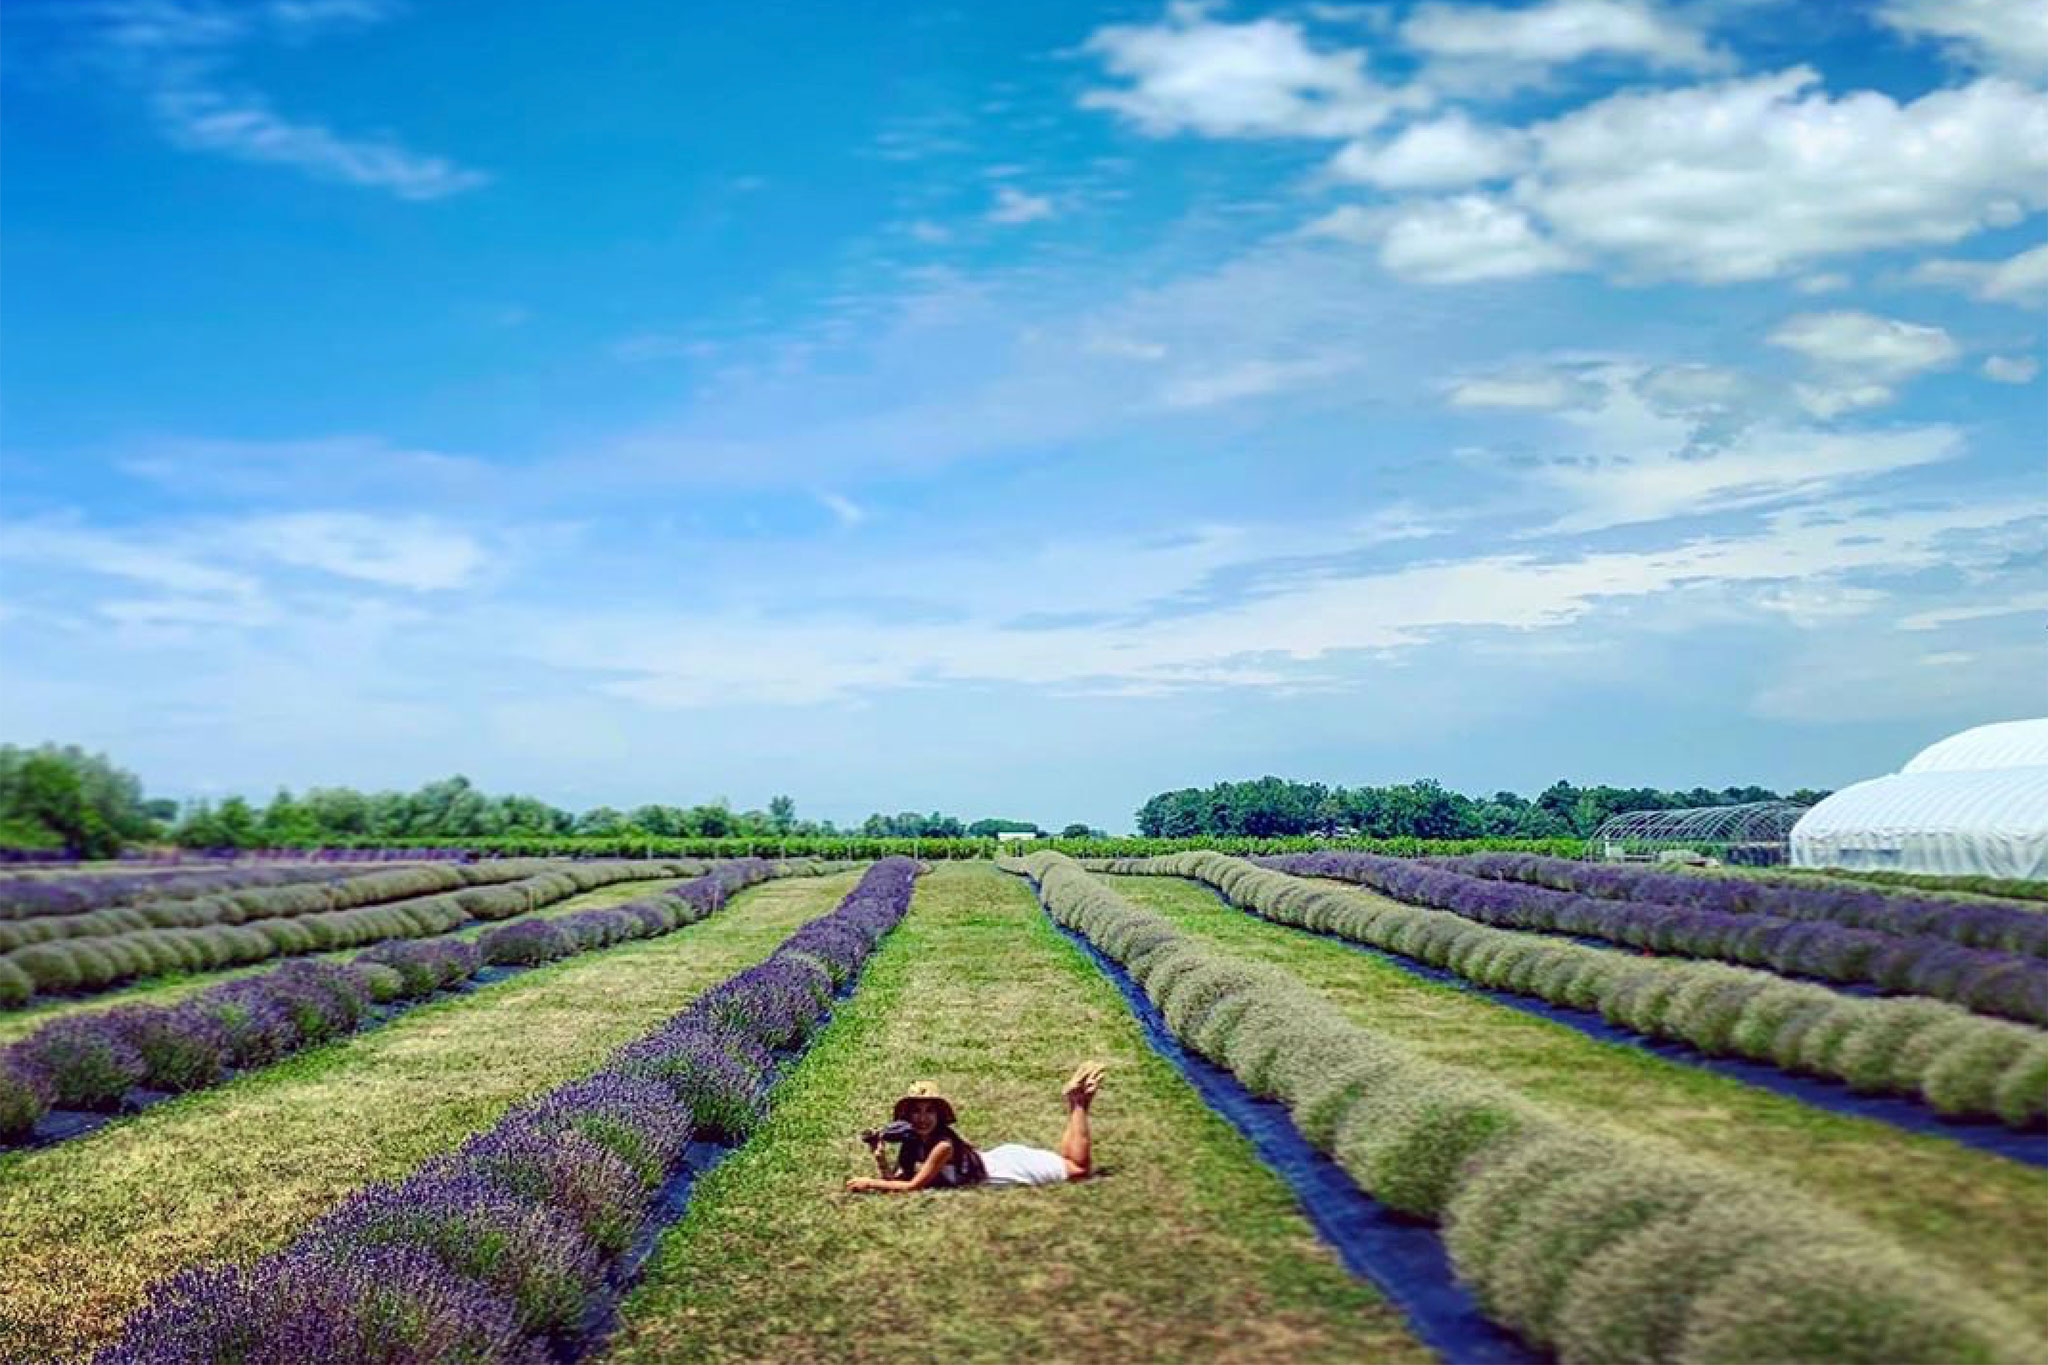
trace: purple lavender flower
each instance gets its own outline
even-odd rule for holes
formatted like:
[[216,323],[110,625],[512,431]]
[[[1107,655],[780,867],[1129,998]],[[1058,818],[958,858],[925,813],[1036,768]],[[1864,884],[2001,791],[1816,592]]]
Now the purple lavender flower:
[[526,1125],[540,1131],[574,1130],[620,1156],[648,1188],[657,1185],[677,1161],[691,1136],[690,1112],[677,1102],[669,1088],[656,1080],[612,1071],[570,1083],[513,1110],[505,1123]]
[[355,1254],[389,1246],[429,1253],[455,1274],[482,1282],[514,1301],[521,1329],[534,1334],[559,1329],[573,1322],[600,1273],[597,1250],[569,1216],[526,1200],[481,1176],[455,1171],[418,1174],[397,1184],[372,1186],[356,1194],[311,1226],[294,1246],[294,1254],[346,1263]]
[[489,1181],[527,1202],[548,1205],[572,1220],[603,1255],[614,1256],[625,1250],[639,1220],[646,1190],[633,1168],[614,1152],[574,1129],[541,1127],[515,1119],[473,1137],[461,1149],[430,1162],[421,1175],[463,1173]]
[[417,1249],[386,1246],[357,1251],[342,1259],[285,1252],[247,1267],[190,1268],[159,1284],[142,1307],[128,1319],[122,1339],[94,1356],[94,1365],[299,1365],[309,1361],[347,1361],[354,1365],[438,1365],[442,1362],[498,1362],[539,1365],[547,1358],[519,1329],[515,1306],[507,1296],[449,1271],[436,1257]]
[[141,1083],[155,1089],[182,1093],[216,1084],[229,1062],[230,1042],[228,1031],[216,1017],[194,1002],[165,1007],[142,1005],[118,1007],[102,1016],[136,1052],[145,1067]]
[[102,1016],[83,1015],[56,1019],[42,1026],[14,1047],[18,1058],[47,1079],[54,1103],[68,1107],[98,1110],[116,1110],[129,1089],[141,1082],[146,1070],[142,1059],[117,1029]]
[[17,1140],[28,1136],[52,1104],[52,1091],[47,1077],[15,1049],[0,1050],[0,1139]]
[[223,983],[200,994],[192,1003],[215,1020],[224,1029],[230,1060],[235,1066],[246,1068],[269,1064],[301,1046],[304,1040],[291,1012],[271,988],[266,978],[257,977]]
[[533,965],[567,956],[575,950],[573,940],[552,922],[544,920],[525,920],[489,930],[479,937],[478,944],[484,960],[491,963]]
[[740,1141],[757,1125],[765,1109],[764,1081],[771,1062],[769,1054],[753,1037],[710,1012],[693,1012],[678,1018],[659,1032],[622,1048],[613,1058],[613,1066],[620,1074],[659,1081],[688,1112],[693,1127],[706,1137]]

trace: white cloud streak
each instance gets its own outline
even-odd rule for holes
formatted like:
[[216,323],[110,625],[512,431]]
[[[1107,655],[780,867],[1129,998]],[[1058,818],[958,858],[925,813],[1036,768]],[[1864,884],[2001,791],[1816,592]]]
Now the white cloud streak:
[[176,0],[121,0],[81,12],[91,22],[98,60],[144,97],[147,109],[167,138],[179,147],[255,163],[286,166],[319,179],[386,191],[405,199],[423,201],[455,195],[488,184],[490,176],[444,157],[416,152],[388,137],[346,136],[318,122],[281,116],[263,94],[231,88],[225,80],[237,49],[262,41],[306,42],[336,26],[376,24],[392,16],[394,8],[377,0],[282,0],[236,9]]

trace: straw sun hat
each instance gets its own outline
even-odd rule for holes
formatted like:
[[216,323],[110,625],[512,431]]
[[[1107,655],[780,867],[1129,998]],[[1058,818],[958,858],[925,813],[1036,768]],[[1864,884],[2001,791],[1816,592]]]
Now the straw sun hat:
[[897,1120],[907,1121],[910,1108],[915,1103],[928,1101],[937,1104],[941,1124],[948,1126],[955,1124],[955,1113],[949,1101],[941,1095],[937,1087],[933,1082],[921,1080],[910,1085],[904,1094],[895,1104],[892,1116]]

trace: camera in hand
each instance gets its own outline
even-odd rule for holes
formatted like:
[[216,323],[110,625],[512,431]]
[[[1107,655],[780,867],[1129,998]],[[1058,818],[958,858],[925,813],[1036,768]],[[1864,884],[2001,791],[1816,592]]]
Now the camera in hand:
[[899,1143],[914,1135],[914,1130],[908,1122],[900,1120],[894,1120],[877,1129],[864,1130],[860,1135],[861,1140],[871,1148],[884,1142]]

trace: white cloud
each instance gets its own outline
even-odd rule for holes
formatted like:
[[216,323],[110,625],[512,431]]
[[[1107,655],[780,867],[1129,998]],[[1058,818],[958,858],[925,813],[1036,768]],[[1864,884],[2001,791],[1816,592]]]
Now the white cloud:
[[994,203],[985,216],[989,221],[1001,224],[1020,224],[1049,219],[1055,216],[1055,208],[1050,198],[1027,193],[1009,185],[999,185],[996,189]]
[[[1574,627],[1609,607],[1655,599],[1666,617],[1677,615],[1676,594],[1720,596],[1783,614],[1797,605],[1784,596],[1794,588],[1808,607],[1839,586],[1841,604],[1875,605],[1842,576],[1992,562],[2005,553],[1999,537],[2036,533],[2048,504],[2008,502],[1908,511],[1832,506],[1816,512],[1776,512],[1756,533],[1690,539],[1660,548],[1591,553],[1497,553],[1417,563],[1379,572],[1320,571],[1295,576],[1277,591],[1191,613],[1091,625],[1007,629],[983,611],[949,626],[582,614],[505,626],[498,633],[546,663],[581,667],[599,656],[626,676],[606,690],[653,707],[686,708],[733,702],[805,705],[889,689],[981,681],[1119,695],[1153,695],[1195,688],[1300,685],[1341,652],[1405,652],[1464,628],[1533,633]],[[1100,575],[1128,551],[1065,551],[1072,568]],[[1032,562],[976,566],[972,582],[993,570],[1036,588]],[[952,582],[946,564],[918,566],[920,581]]]
[[1794,282],[1793,287],[1801,295],[1816,295],[1841,291],[1854,283],[1849,275],[1839,272],[1821,272],[1802,277]]
[[1889,402],[1895,395],[1893,386],[1925,371],[1952,365],[1961,352],[1946,330],[1850,310],[1794,315],[1769,335],[1769,343],[1802,355],[1817,368],[1818,381],[1798,386],[1798,394],[1807,409],[1824,418]]
[[1914,282],[1960,289],[1981,300],[2035,306],[2048,305],[2048,243],[1999,261],[1938,259],[1922,262],[1907,277]]
[[1427,3],[1417,6],[1399,30],[1406,45],[1436,58],[1541,67],[1561,65],[1590,57],[1628,57],[1663,69],[1708,70],[1726,66],[1727,58],[1712,49],[1698,30],[1657,5],[1637,0],[1545,0],[1537,4],[1515,7],[1463,4]]
[[2048,7],[2035,0],[1885,0],[1878,14],[1881,20],[1906,35],[1941,42],[1953,56],[1968,65],[2033,77],[2048,76]]
[[1994,355],[1986,358],[1982,364],[1981,371],[1985,378],[2001,383],[2019,385],[2030,383],[2039,372],[2040,362],[2035,356],[2010,356]]
[[1597,402],[1604,391],[1599,384],[1560,366],[1520,371],[1507,371],[1459,378],[1446,387],[1451,405],[1461,407],[1558,411]]
[[1454,188],[1503,178],[1517,170],[1524,156],[1523,138],[1512,130],[1480,126],[1460,111],[1454,111],[1435,121],[1410,125],[1391,140],[1377,146],[1355,141],[1342,149],[1329,165],[1332,177],[1395,190]]
[[1940,327],[1915,324],[1853,310],[1841,310],[1823,313],[1799,314],[1786,319],[1768,338],[1771,344],[1791,350],[1822,365],[1853,370],[1876,379],[1894,381],[1953,362],[1960,352],[1950,335]]
[[184,596],[205,595],[255,599],[263,586],[254,576],[212,565],[198,548],[173,541],[65,526],[24,523],[9,526],[0,538],[0,558],[35,565],[42,569],[59,568],[95,575],[127,579]]
[[1986,227],[2007,224],[2048,205],[2048,95],[1993,78],[1901,103],[1873,90],[1830,97],[1812,69],[1799,69],[1683,89],[1617,94],[1535,127],[1536,168],[1516,183],[1513,200],[1569,246],[1602,253],[1631,271],[1716,282],[1770,277],[1833,254],[1957,240]]
[[483,548],[467,534],[428,517],[391,517],[339,512],[305,512],[252,518],[230,527],[228,543],[281,563],[414,592],[444,591],[473,583],[487,563]]
[[1957,430],[1941,426],[1908,427],[1893,431],[1834,433],[1760,422],[1724,444],[1699,452],[1647,450],[1597,463],[1560,465],[1545,470],[1540,480],[1578,502],[1579,509],[1558,523],[1557,530],[1586,530],[1720,512],[1811,497],[1862,479],[1955,458],[1966,448]]
[[1170,353],[1167,347],[1158,343],[1126,336],[1097,334],[1090,336],[1083,345],[1088,353],[1120,359],[1150,363],[1162,360]]
[[851,499],[829,490],[817,490],[814,495],[818,500],[838,521],[843,527],[850,528],[860,525],[868,519],[868,512]]
[[178,146],[254,162],[288,166],[321,179],[385,190],[403,198],[429,201],[488,184],[490,176],[440,156],[418,153],[387,137],[351,137],[319,123],[280,116],[261,93],[227,89],[222,80],[236,50],[258,41],[306,42],[332,27],[378,23],[396,12],[394,6],[373,0],[277,0],[237,9],[177,0],[141,0],[108,6],[93,14],[92,40],[99,63],[140,93],[163,134]]
[[[1576,263],[1571,251],[1545,236],[1527,214],[1490,196],[1471,194],[1445,199],[1412,202],[1394,209],[1384,217],[1379,254],[1382,265],[1397,276],[1428,283],[1458,283],[1517,278],[1569,269]],[[1328,235],[1343,235],[1327,227]]]
[[906,226],[905,231],[915,240],[930,245],[942,244],[951,240],[953,234],[950,229],[943,225],[929,220],[916,220]]
[[1939,608],[1907,615],[1898,622],[1901,629],[1915,631],[1937,630],[1950,625],[2014,615],[2048,612],[2048,591],[2038,591],[2003,597],[1995,602]]
[[206,89],[175,88],[159,91],[151,103],[170,139],[185,148],[226,154],[242,160],[287,165],[320,178],[387,190],[405,199],[432,200],[488,184],[490,177],[441,157],[420,155],[386,140],[345,138],[318,124],[297,123],[281,118],[259,99]]
[[1549,505],[1564,504],[1565,511],[1546,530],[1573,533],[1708,514],[1835,494],[1858,481],[1955,458],[1965,450],[1959,431],[1935,424],[1837,433],[1804,421],[1786,401],[1783,389],[1735,371],[1704,365],[1647,366],[1626,360],[1563,361],[1458,377],[1445,390],[1451,407],[1549,413],[1552,425],[1516,437],[1545,454],[1534,468],[1481,453],[1470,456],[1497,482],[1519,478]]
[[1109,25],[1094,32],[1084,46],[1128,86],[1084,92],[1082,106],[1114,111],[1156,137],[1188,131],[1212,137],[1355,137],[1380,125],[1396,107],[1415,100],[1377,84],[1367,72],[1365,54],[1355,50],[1321,51],[1312,46],[1300,25],[1271,17],[1240,24],[1211,21],[1205,5],[1179,2],[1157,25]]
[[1279,392],[1326,380],[1354,366],[1356,361],[1325,357],[1291,361],[1249,360],[1220,369],[1179,376],[1162,385],[1159,402],[1168,409],[1187,409],[1205,407]]

